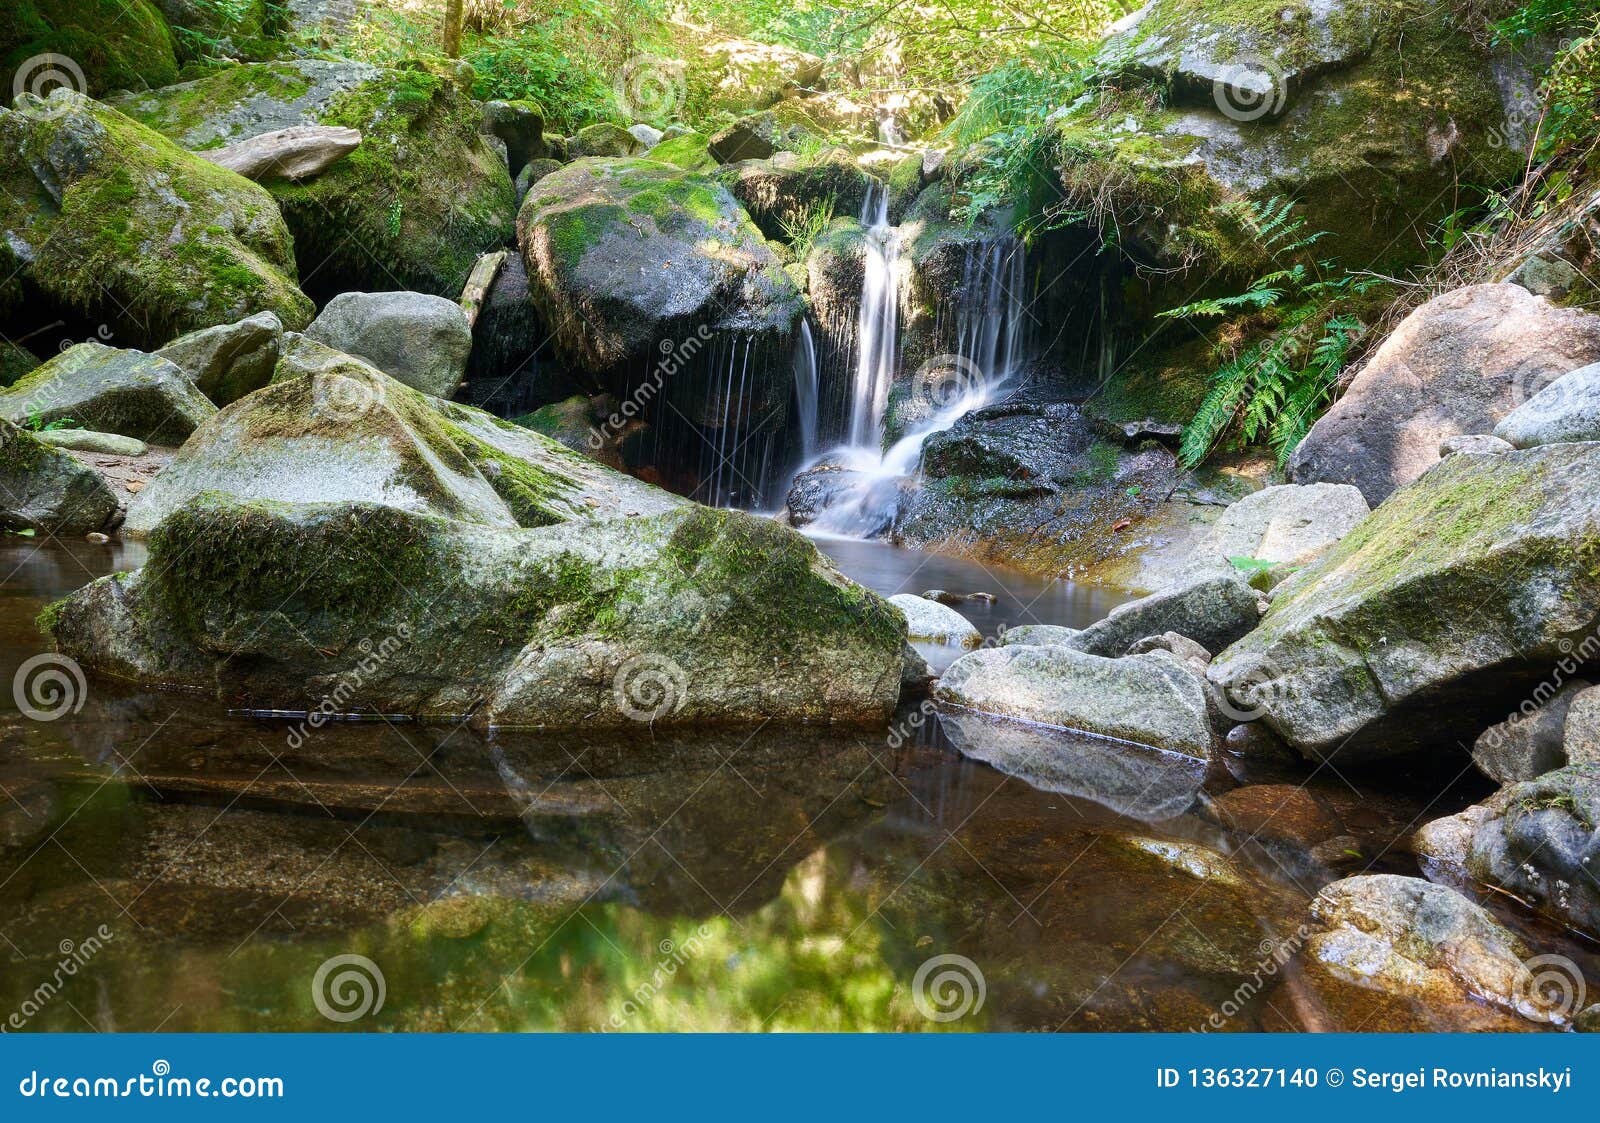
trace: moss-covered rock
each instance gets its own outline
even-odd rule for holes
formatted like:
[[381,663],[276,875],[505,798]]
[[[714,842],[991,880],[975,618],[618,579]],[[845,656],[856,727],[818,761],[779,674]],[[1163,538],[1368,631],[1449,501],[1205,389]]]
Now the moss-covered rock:
[[145,568],[95,583],[47,611],[42,620],[60,646],[89,669],[145,682],[213,689],[253,706],[301,710],[332,696],[339,709],[435,717],[466,714],[498,726],[577,728],[808,720],[856,723],[885,721],[899,692],[904,622],[883,600],[848,581],[800,535],[753,515],[698,507],[581,458],[550,440],[471,409],[427,398],[376,372],[347,372],[277,383],[230,406],[190,442],[130,511],[130,527],[151,532]]
[[[290,328],[309,322],[312,303],[297,289],[292,240],[272,197],[261,187],[188,153],[157,133],[106,106],[62,88],[43,101],[24,94],[16,110],[0,112],[0,228],[6,233],[7,251],[27,288],[45,302],[79,315],[100,319],[135,346],[157,347],[182,332],[233,321],[258,311],[273,311]],[[11,315],[41,314],[26,302]]]
[[1304,203],[1311,229],[1330,232],[1318,250],[1350,266],[1396,270],[1419,259],[1429,225],[1460,201],[1444,190],[1457,181],[1483,185],[1510,182],[1520,170],[1519,146],[1503,143],[1510,125],[1499,82],[1501,63],[1452,9],[1414,0],[1295,0],[1291,3],[1234,3],[1223,0],[1157,0],[1102,48],[1100,66],[1119,77],[1126,92],[1059,118],[1060,175],[1070,197],[1092,207],[1098,220],[1163,265],[1228,266],[1235,251],[1249,253],[1251,239],[1237,237],[1214,205],[1231,198],[1291,197]]
[[711,157],[708,151],[709,138],[699,132],[689,132],[679,136],[667,138],[652,148],[649,153],[650,159],[666,163],[692,171],[704,171],[717,167],[715,159]]
[[118,500],[100,474],[67,452],[42,443],[31,434],[4,420],[0,420],[0,526],[40,530],[55,534],[79,534],[100,529],[118,509]]
[[1216,658],[1209,675],[1243,710],[1258,714],[1291,745],[1308,755],[1345,763],[1418,751],[1458,752],[1491,723],[1501,719],[1600,625],[1600,507],[1591,484],[1600,465],[1600,444],[1566,444],[1488,456],[1452,456],[1388,499],[1317,562],[1280,585],[1259,628]]
[[26,349],[8,341],[0,341],[0,387],[10,386],[40,365],[40,360]]
[[711,36],[695,44],[686,68],[686,111],[693,120],[711,115],[769,108],[789,93],[821,84],[824,66],[822,58],[786,46],[739,38]]
[[531,187],[517,222],[533,300],[564,353],[582,369],[599,373],[649,355],[654,342],[670,331],[704,326],[710,330],[788,336],[801,310],[801,296],[750,218],[725,187],[706,177],[653,161],[592,159],[574,162]]
[[1572,764],[1527,782],[1510,785],[1496,794],[1473,822],[1465,868],[1475,879],[1506,891],[1566,925],[1600,938],[1600,846],[1595,843],[1600,822],[1600,763]]
[[232,324],[219,325],[182,336],[155,352],[184,370],[202,393],[218,406],[226,405],[267,384],[271,379],[280,356],[283,332],[283,325],[273,313],[261,313]]
[[231,67],[199,80],[120,100],[118,107],[188,147],[207,150],[287,126],[319,124],[360,130],[363,143],[351,154],[308,183],[273,182],[269,186],[294,234],[295,246],[315,293],[326,297],[345,290],[407,289],[455,298],[479,253],[505,245],[512,233],[516,200],[507,164],[481,129],[482,113],[452,77],[421,68],[381,69],[349,61],[304,60]]
[[[766,160],[751,160],[725,166],[713,177],[725,184],[767,238],[788,242],[792,230],[804,228],[808,222],[822,215],[856,216],[860,212],[873,178],[859,168],[844,151],[836,150],[815,161],[781,164]],[[659,158],[653,149],[651,159]]]
[[[17,89],[43,93],[36,83],[50,71],[85,92],[96,96],[112,90],[157,87],[176,81],[178,68],[173,35],[157,6],[149,0],[10,0],[0,12],[0,71],[16,77]],[[81,74],[85,84],[81,88],[70,68],[60,62],[25,64],[47,54],[65,56]]]
[[600,122],[583,127],[569,139],[567,146],[569,158],[576,159],[587,157],[616,157],[627,156],[642,152],[645,146],[624,127],[610,122]]
[[240,502],[339,502],[377,504],[490,527],[544,526],[563,521],[667,510],[681,502],[666,493],[605,469],[551,440],[469,407],[444,402],[412,389],[355,358],[303,339],[293,343],[280,364],[284,378],[234,403],[201,428],[130,506],[125,532],[144,537],[206,492],[221,492]]
[[64,422],[165,445],[178,445],[217,411],[179,366],[158,356],[108,347],[96,342],[74,345],[0,393],[0,417],[18,424],[45,424]]

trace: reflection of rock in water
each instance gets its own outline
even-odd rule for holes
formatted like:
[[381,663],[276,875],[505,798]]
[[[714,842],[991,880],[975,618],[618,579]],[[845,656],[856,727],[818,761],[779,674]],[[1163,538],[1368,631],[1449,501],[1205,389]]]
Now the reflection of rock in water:
[[1193,805],[1205,777],[1206,762],[1157,750],[970,713],[940,710],[939,725],[953,747],[966,756],[984,762],[1039,789],[1091,801],[1125,817],[1152,823],[1179,817]]

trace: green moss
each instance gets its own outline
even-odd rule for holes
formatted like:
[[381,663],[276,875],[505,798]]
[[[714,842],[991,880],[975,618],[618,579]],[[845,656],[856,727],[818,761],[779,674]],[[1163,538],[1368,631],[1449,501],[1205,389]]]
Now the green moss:
[[8,341],[0,341],[0,388],[12,386],[40,365],[40,360],[29,351]]
[[708,152],[708,137],[700,133],[692,132],[687,134],[662,141],[649,151],[647,158],[693,171],[709,170],[716,167],[716,162]]
[[23,89],[31,79],[18,68],[35,56],[51,53],[67,56],[83,71],[90,95],[99,96],[114,89],[139,89],[169,85],[178,79],[174,39],[157,6],[149,0],[8,0],[0,14],[0,69],[8,76],[15,74]]

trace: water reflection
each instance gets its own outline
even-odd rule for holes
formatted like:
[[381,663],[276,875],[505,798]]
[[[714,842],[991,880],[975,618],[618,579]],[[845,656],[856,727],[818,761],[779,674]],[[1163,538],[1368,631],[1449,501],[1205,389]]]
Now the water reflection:
[[[331,725],[293,739],[287,723],[227,716],[211,698],[133,691],[96,678],[81,710],[52,723],[27,720],[6,697],[0,719],[0,1021],[30,1030],[1198,1029],[1259,973],[1265,948],[1297,931],[1310,892],[1334,875],[1236,838],[1207,814],[1205,779],[1189,761],[958,713],[894,726],[917,734],[776,727],[696,734],[637,731],[631,738],[479,733],[464,727],[379,723]],[[1291,965],[1250,995],[1224,1029],[1353,1027],[1378,1015],[1387,1028],[1517,1026],[1479,1008],[1436,1010],[1329,991]],[[0,585],[0,675],[41,650],[31,619],[46,601],[119,562],[115,552],[6,544],[0,559],[14,578]],[[366,957],[384,978],[385,1003],[346,1023],[326,1016],[313,983],[332,957]],[[982,974],[984,1001],[952,1021],[931,1020],[917,1002],[917,972],[935,956],[964,956]],[[61,974],[64,941],[94,954]],[[993,610],[1011,620],[1025,602],[1013,593]],[[1387,818],[1402,823],[1418,809],[1400,805]],[[927,583],[959,584],[938,568]]]

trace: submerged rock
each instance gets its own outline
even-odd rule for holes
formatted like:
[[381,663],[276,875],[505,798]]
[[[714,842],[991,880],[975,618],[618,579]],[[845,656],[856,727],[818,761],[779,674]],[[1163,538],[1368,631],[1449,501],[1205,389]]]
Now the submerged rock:
[[220,325],[184,335],[154,352],[182,368],[199,390],[218,406],[226,405],[267,384],[279,359],[284,326],[276,315],[269,312],[255,315],[231,324]]
[[1342,396],[1316,424],[1295,451],[1288,470],[1296,483],[1331,482],[1354,484],[1374,506],[1439,462],[1441,441],[1450,436],[1491,432],[1499,421],[1559,376],[1600,358],[1600,316],[1557,307],[1513,284],[1468,286],[1445,293],[1415,310],[1385,339]]
[[450,397],[462,380],[472,345],[472,332],[464,312],[454,300],[422,293],[388,291],[384,292],[345,292],[331,300],[304,333],[307,338],[367,361],[391,377],[415,389],[437,397]]
[[1450,1005],[1476,998],[1514,1012],[1531,1021],[1564,1024],[1573,1012],[1539,990],[1525,962],[1533,957],[1530,948],[1481,908],[1454,889],[1396,875],[1366,875],[1348,878],[1325,887],[1310,906],[1314,931],[1306,945],[1309,956],[1337,980],[1397,995]]
[[1600,440],[1600,363],[1593,363],[1557,378],[1505,416],[1495,428],[1494,435],[1515,447],[1524,448],[1550,443]]
[[100,474],[68,453],[52,447],[9,422],[0,419],[0,524],[10,528],[40,530],[53,534],[78,534],[101,529],[118,509],[118,501]]
[[907,620],[907,638],[976,647],[981,641],[981,634],[967,619],[954,609],[925,598],[909,594],[897,594],[888,598],[888,602],[902,612]]
[[1159,751],[972,712],[941,710],[938,715],[940,727],[957,751],[1044,791],[1056,792],[1099,804],[1122,816],[1148,822],[1173,820],[1190,809],[1201,792],[1206,773],[1205,763],[1189,755]]
[[1010,646],[976,651],[957,660],[936,683],[934,696],[939,701],[990,713],[1142,744],[1202,759],[1208,758],[1212,744],[1205,699],[1198,679],[1177,659],[1165,651],[1113,660],[1062,647]]
[[259,186],[188,153],[132,119],[63,87],[43,100],[24,94],[14,110],[0,110],[0,229],[7,231],[0,257],[6,276],[16,273],[49,303],[113,326],[117,337],[143,347],[156,347],[180,333],[237,319],[258,311],[272,311],[293,328],[309,321],[313,305],[297,288],[293,241],[272,197]]
[[1600,625],[1600,582],[1591,559],[1600,534],[1600,499],[1591,483],[1600,469],[1600,444],[1567,444],[1521,450],[1494,457],[1450,457],[1384,503],[1319,562],[1281,585],[1260,627],[1215,659],[1208,675],[1241,707],[1255,711],[1291,745],[1310,756],[1355,761],[1426,749],[1453,750],[1514,709],[1558,661]]
[[108,347],[98,343],[84,343],[73,346],[0,393],[0,417],[20,424],[64,421],[162,445],[178,445],[217,411],[177,365],[159,356]]

